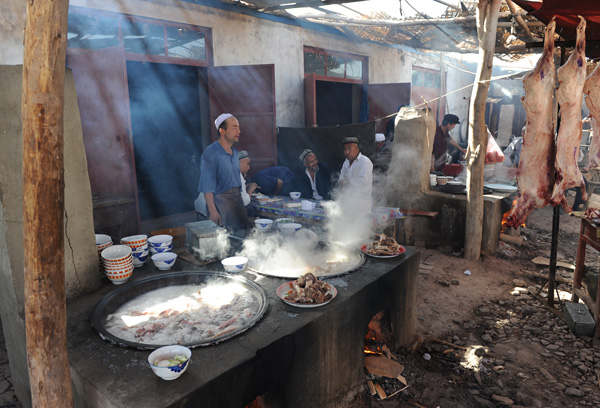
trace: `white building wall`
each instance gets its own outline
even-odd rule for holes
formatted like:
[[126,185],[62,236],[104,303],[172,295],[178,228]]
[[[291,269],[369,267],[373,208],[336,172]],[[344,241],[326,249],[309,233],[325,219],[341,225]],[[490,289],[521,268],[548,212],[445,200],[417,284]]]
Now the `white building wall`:
[[[355,42],[334,34],[314,30],[304,29],[299,26],[174,0],[145,1],[137,0],[108,1],[104,0],[71,0],[71,5],[165,20],[212,28],[214,66],[232,65],[275,64],[275,79],[277,126],[304,126],[304,95],[303,80],[304,76],[303,45],[369,57],[369,83],[387,83],[410,82],[412,65],[439,67],[439,63],[428,61],[425,56],[370,42]],[[0,39],[1,47],[0,64],[14,65],[22,64],[23,52],[23,33],[25,4],[19,0],[8,0],[8,13],[4,13],[0,20],[4,34]]]

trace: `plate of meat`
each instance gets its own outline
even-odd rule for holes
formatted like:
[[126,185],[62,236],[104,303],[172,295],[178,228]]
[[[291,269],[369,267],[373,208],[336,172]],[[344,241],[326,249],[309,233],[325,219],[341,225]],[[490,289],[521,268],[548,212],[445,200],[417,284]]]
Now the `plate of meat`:
[[301,276],[296,281],[291,281],[281,285],[277,290],[278,297],[285,303],[289,305],[301,308],[311,308],[323,306],[327,304],[337,296],[337,289],[333,286],[316,278],[311,272]]
[[361,245],[361,251],[367,255],[372,257],[379,258],[393,258],[399,256],[405,252],[405,248],[397,243],[394,238],[388,237],[383,233],[381,234],[377,234],[374,240]]

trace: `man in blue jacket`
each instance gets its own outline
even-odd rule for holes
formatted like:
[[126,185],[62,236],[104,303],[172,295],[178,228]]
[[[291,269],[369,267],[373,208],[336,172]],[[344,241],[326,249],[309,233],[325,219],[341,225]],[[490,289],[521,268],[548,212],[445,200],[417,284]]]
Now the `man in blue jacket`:
[[301,192],[301,197],[309,199],[324,200],[330,200],[331,182],[331,174],[327,166],[320,164],[315,153],[311,149],[306,149],[300,154],[299,159],[302,164],[301,168],[296,175],[296,185],[297,191]]

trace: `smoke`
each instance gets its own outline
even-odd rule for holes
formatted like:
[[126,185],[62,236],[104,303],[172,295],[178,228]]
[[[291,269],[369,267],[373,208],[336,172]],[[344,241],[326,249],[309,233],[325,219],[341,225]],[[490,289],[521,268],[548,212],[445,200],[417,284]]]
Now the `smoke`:
[[371,234],[372,217],[370,211],[371,199],[362,197],[358,191],[335,189],[333,201],[319,202],[326,214],[325,220],[312,223],[304,223],[303,228],[290,235],[281,234],[276,221],[268,232],[253,231],[244,241],[239,255],[246,256],[249,260],[249,267],[272,276],[297,277],[306,272],[312,272],[319,276],[327,275],[332,276],[349,271],[359,264],[360,258],[358,251],[360,244],[368,240]]

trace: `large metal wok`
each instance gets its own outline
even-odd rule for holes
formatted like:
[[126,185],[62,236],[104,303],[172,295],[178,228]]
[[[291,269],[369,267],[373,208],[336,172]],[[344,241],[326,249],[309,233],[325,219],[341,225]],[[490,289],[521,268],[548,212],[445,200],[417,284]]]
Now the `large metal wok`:
[[319,241],[317,247],[311,252],[300,256],[301,259],[290,257],[288,260],[278,255],[276,260],[268,256],[263,259],[259,259],[255,256],[249,256],[249,267],[254,271],[263,275],[271,277],[296,279],[309,271],[322,280],[346,274],[351,272],[363,265],[365,258],[364,254],[358,249],[342,244],[325,241]]
[[256,283],[242,276],[230,275],[224,273],[203,271],[188,271],[163,274],[124,285],[114,290],[99,301],[92,312],[92,324],[102,338],[116,345],[141,349],[154,349],[166,345],[179,343],[175,338],[165,344],[149,344],[142,342],[135,342],[124,339],[108,331],[106,327],[108,319],[115,318],[112,314],[127,302],[143,294],[170,286],[191,285],[196,285],[209,283],[216,279],[227,282],[236,282],[244,286],[248,295],[254,297],[258,305],[258,310],[245,324],[234,330],[219,337],[195,342],[191,344],[182,344],[188,347],[204,346],[218,343],[238,335],[253,326],[262,317],[268,306],[266,294],[263,288]]

